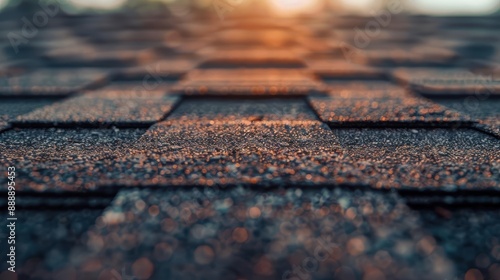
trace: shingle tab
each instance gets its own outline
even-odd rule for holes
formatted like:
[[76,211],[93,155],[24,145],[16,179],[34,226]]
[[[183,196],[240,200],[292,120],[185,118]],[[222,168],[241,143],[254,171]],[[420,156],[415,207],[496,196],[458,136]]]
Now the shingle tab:
[[306,63],[309,69],[316,75],[324,79],[382,79],[386,77],[386,72],[382,69],[354,63],[349,62],[344,59],[307,59]]
[[81,90],[101,84],[105,82],[108,76],[108,72],[99,69],[83,68],[71,68],[67,69],[59,68],[53,69],[41,69],[18,76],[7,78],[0,78],[0,96],[9,97],[23,97],[27,96],[48,97],[60,97],[69,95]]
[[276,28],[271,28],[259,30],[252,30],[237,28],[229,28],[217,32],[213,35],[211,45],[217,46],[248,47],[248,46],[273,48],[284,47],[288,47],[296,43],[289,30],[285,30]]
[[[67,264],[71,258],[70,248],[74,247],[83,233],[91,226],[95,223],[95,219],[99,217],[103,210],[78,209],[76,210],[29,210],[23,209],[17,212],[18,221],[22,221],[22,226],[16,226],[16,273],[20,275],[31,275],[35,270],[37,275],[44,275],[54,279],[69,279],[61,274],[57,275],[61,268]],[[7,271],[7,264],[0,264],[0,271]],[[5,220],[8,217],[6,213],[2,213],[1,218]],[[9,279],[4,275],[0,275],[4,279]]]
[[198,60],[193,58],[172,58],[162,60],[148,64],[139,66],[130,67],[119,71],[118,75],[115,76],[114,80],[124,80],[128,81],[133,80],[156,79],[177,80],[189,71],[196,67]]
[[300,95],[305,95],[313,91],[318,91],[323,89],[322,84],[309,75],[305,71],[290,69],[232,69],[230,70],[214,69],[208,70],[195,70],[190,73],[174,88],[186,95],[214,95],[233,96],[244,95],[262,96],[283,95],[287,96]]
[[[397,197],[371,192],[351,192],[339,190],[320,190],[310,191],[292,188],[288,190],[261,192],[239,188],[230,190],[197,189],[166,191],[138,190],[121,192],[110,207],[98,218],[99,224],[88,231],[88,242],[72,249],[91,253],[78,261],[79,267],[90,268],[77,273],[87,278],[92,278],[99,273],[109,273],[131,266],[135,272],[140,267],[141,275],[151,279],[272,279],[308,277],[312,279],[356,279],[356,275],[389,279],[421,279],[422,274],[428,279],[445,279],[454,277],[454,268],[432,236],[420,228],[419,218]],[[102,264],[99,270],[93,268],[92,263]]]
[[144,46],[122,45],[100,46],[87,43],[73,47],[67,47],[61,46],[47,50],[42,57],[52,65],[60,67],[112,67],[133,65],[137,63],[145,63],[152,60],[155,56],[154,52],[148,49],[144,49]]
[[497,233],[500,229],[500,217],[497,210],[463,208],[459,209],[436,207],[435,210],[420,210],[419,213],[423,224],[442,247],[447,256],[455,261],[455,266],[457,271],[457,275],[468,275],[463,278],[475,277],[496,277],[500,275],[500,268],[496,262],[499,257],[500,246],[498,243]]
[[477,125],[475,126],[484,131],[492,134],[500,138],[500,117],[496,116],[498,117],[493,117],[480,120],[478,124],[475,124]]
[[475,126],[479,129],[488,133],[495,135],[500,138],[500,99],[477,97],[471,96],[471,97],[451,99],[433,99],[433,101],[463,113],[471,116],[476,121]]
[[55,100],[39,99],[12,99],[8,98],[10,99],[5,99],[0,101],[0,130],[8,127],[10,122],[20,115],[28,113],[32,111],[41,107],[47,106],[53,103]]
[[400,91],[406,89],[398,85],[385,80],[376,80],[356,79],[348,80],[328,79],[324,79],[324,81],[332,91],[350,90],[354,91],[358,91],[360,96],[365,92],[378,90],[389,91]]
[[304,68],[305,66],[304,62],[300,59],[294,49],[289,50],[285,49],[241,48],[236,49],[215,49],[213,52],[209,53],[199,67],[204,68]]
[[355,52],[352,57],[353,61],[365,64],[371,65],[392,67],[397,66],[440,66],[452,64],[455,62],[458,57],[457,53],[450,49],[422,46],[415,46],[410,48],[392,49],[383,48],[381,49],[368,49]]
[[236,100],[216,99],[211,99],[190,99],[184,100],[181,104],[168,118],[169,121],[192,122],[198,122],[217,121],[219,122],[244,120],[257,122],[264,121],[294,120],[299,121],[313,121],[318,119],[305,101],[301,99],[268,99],[264,100],[252,99],[240,99]]
[[95,91],[97,92],[88,93],[66,100],[19,117],[16,119],[15,124],[25,126],[35,126],[94,127],[114,126],[117,127],[147,127],[161,120],[174,106],[177,102],[179,98],[170,96],[164,93],[156,92],[143,93],[131,91]]
[[131,92],[136,94],[149,95],[149,94],[172,93],[171,90],[176,83],[176,80],[166,79],[168,78],[154,77],[150,78],[146,77],[141,80],[127,80],[110,82],[110,83],[98,89],[101,92],[111,91],[126,92]]
[[[0,134],[0,161],[3,166],[15,166],[17,174],[16,183],[16,190],[20,192],[25,191],[51,191],[55,192],[74,191],[82,191],[95,188],[97,184],[112,167],[110,163],[105,163],[107,158],[126,155],[128,145],[134,142],[144,133],[144,129],[121,130],[115,129],[73,130],[65,130],[53,129],[33,129],[11,130]],[[2,187],[8,184],[2,182]]]
[[332,179],[329,174],[343,154],[330,128],[317,121],[272,121],[252,122],[248,121],[194,122],[185,123],[174,121],[166,121],[153,126],[134,146],[129,152],[130,157],[117,159],[120,163],[115,166],[122,168],[115,170],[117,178],[112,178],[108,184],[129,185],[170,185],[225,186],[239,185],[262,186],[285,186],[292,183],[296,185],[317,185]]
[[500,80],[492,76],[479,75],[462,69],[448,69],[418,68],[402,68],[394,71],[394,78],[408,85],[420,94],[434,98],[444,97],[447,98],[453,98],[465,96],[477,96],[481,98],[494,97],[500,96]]
[[313,108],[318,114],[321,120],[332,126],[339,127],[420,127],[454,127],[462,125],[470,125],[470,119],[465,115],[463,116],[456,112],[423,99],[409,96],[394,98],[354,98],[338,96],[332,96],[328,98],[318,97],[310,97],[309,100]]
[[500,142],[493,137],[473,130],[458,130],[436,129],[432,130],[420,129],[386,129],[382,130],[374,129],[344,129],[334,131],[346,153],[345,161],[355,165],[353,177],[361,178],[361,181],[377,188],[420,189],[430,191],[445,191],[454,192],[458,190],[470,190],[474,191],[487,190],[500,190]]

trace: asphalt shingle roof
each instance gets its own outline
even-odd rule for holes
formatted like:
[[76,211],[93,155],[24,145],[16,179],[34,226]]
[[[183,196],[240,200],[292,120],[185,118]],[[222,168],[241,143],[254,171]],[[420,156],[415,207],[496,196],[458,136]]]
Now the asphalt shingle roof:
[[[475,279],[500,279],[499,215],[500,197],[500,110],[498,86],[499,18],[397,16],[365,44],[356,43],[356,32],[372,19],[358,16],[288,18],[236,17],[220,21],[194,15],[183,18],[121,14],[111,15],[58,15],[15,55],[7,44],[0,69],[0,168],[16,167],[17,212],[19,216],[17,263],[19,279],[167,279]],[[0,258],[0,280],[10,277],[3,252]],[[18,25],[6,18],[0,26],[2,34]],[[0,187],[6,195],[7,178],[2,175]],[[330,243],[316,250],[326,240]]]

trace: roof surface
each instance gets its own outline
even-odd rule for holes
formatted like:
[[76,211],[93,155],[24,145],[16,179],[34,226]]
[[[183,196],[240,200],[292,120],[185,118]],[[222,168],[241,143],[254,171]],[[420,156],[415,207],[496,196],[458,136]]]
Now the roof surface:
[[[16,277],[9,270],[2,250],[0,279],[467,279],[500,279],[500,63],[500,18],[392,16],[389,24],[382,26],[375,18],[354,16],[282,18],[244,17],[217,21],[191,16],[180,18],[120,14],[103,16],[57,16],[14,49],[5,38],[0,69],[0,159],[3,175],[9,166],[15,167],[16,200]],[[22,25],[5,20],[2,33],[23,34]],[[0,176],[0,183],[6,198],[9,176]],[[2,249],[6,242],[7,232],[2,232]],[[7,199],[1,200],[2,209],[7,208]]]

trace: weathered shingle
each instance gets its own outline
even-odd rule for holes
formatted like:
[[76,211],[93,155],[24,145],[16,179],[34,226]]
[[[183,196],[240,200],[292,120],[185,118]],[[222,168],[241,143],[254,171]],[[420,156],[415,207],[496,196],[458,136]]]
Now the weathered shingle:
[[249,96],[264,96],[281,95],[290,96],[305,95],[313,91],[317,91],[323,89],[322,84],[315,80],[312,76],[301,70],[287,69],[233,69],[229,70],[213,69],[208,70],[193,70],[174,88],[186,95],[211,95],[234,96],[242,95]]
[[277,49],[255,48],[216,48],[213,50],[203,50],[209,53],[204,55],[204,59],[200,66],[202,68],[293,68],[304,68],[305,65],[298,55],[296,49]]
[[97,91],[90,93],[86,93],[77,97],[72,98],[18,117],[15,122],[17,125],[28,126],[59,127],[57,126],[70,127],[103,127],[107,126],[124,127],[147,127],[159,121],[168,114],[178,101],[178,97],[173,97],[161,92],[149,92],[145,93],[132,91],[117,91]]
[[70,68],[66,69],[62,68],[49,68],[37,70],[18,76],[7,78],[0,78],[0,97],[23,97],[27,96],[48,97],[58,97],[70,95],[84,89],[102,84],[106,81],[109,73],[100,69],[82,68]]
[[[267,279],[309,277],[313,279],[356,279],[357,275],[390,279],[420,279],[422,273],[429,279],[444,279],[454,277],[454,267],[432,236],[420,228],[421,221],[403,202],[400,198],[372,192],[353,192],[338,190],[304,190],[292,188],[287,190],[260,192],[240,188],[230,190],[198,189],[163,191],[142,190],[121,192],[110,207],[98,218],[99,224],[88,231],[88,242],[74,248],[91,253],[84,259],[75,260],[83,267],[90,268],[78,273],[91,279],[100,272],[110,274],[124,267],[128,275],[139,275],[152,279],[168,278],[177,279],[213,279],[228,278]],[[90,265],[93,261],[102,264],[98,269]],[[124,257],[115,259],[116,254]]]
[[293,120],[298,121],[312,121],[317,119],[314,113],[309,107],[305,101],[301,99],[266,99],[262,100],[254,99],[239,99],[235,100],[198,98],[200,99],[190,99],[184,100],[181,104],[168,118],[169,121],[189,122],[212,121],[222,122],[227,121],[251,121],[255,122],[266,121],[275,121],[284,120],[289,121]]
[[450,49],[424,46],[417,45],[409,48],[402,48],[390,49],[386,48],[376,49],[363,49],[359,50],[352,55],[352,60],[361,63],[365,63],[370,65],[385,66],[389,67],[400,66],[440,66],[452,64],[458,57],[457,53]]
[[75,191],[83,191],[95,188],[105,175],[113,169],[112,163],[106,162],[107,158],[124,156],[127,152],[127,147],[138,139],[145,131],[140,129],[125,130],[111,129],[79,130],[75,129],[67,130],[53,129],[33,129],[11,130],[0,134],[0,147],[2,151],[0,158],[3,167],[10,166],[16,166],[16,175],[17,191],[50,191],[54,192]]
[[[401,94],[401,96],[393,98],[358,98],[344,97],[340,96],[322,97],[310,97],[309,100],[313,108],[318,114],[321,120],[332,126],[339,127],[398,127],[402,128],[409,127],[455,127],[465,125],[470,125],[470,119],[465,115],[461,115],[457,112],[451,110],[418,97],[404,96],[399,91],[395,94]],[[388,94],[386,92],[374,92],[380,95]]]
[[229,122],[222,119],[222,121],[182,123],[174,120],[160,123],[151,128],[133,147],[126,158],[118,158],[119,164],[115,174],[119,178],[113,178],[108,184],[129,185],[158,185],[169,186],[176,185],[223,186],[246,185],[256,186],[317,185],[330,180],[330,172],[343,154],[335,137],[327,126],[317,121],[264,121],[260,122],[240,121]]
[[17,116],[28,113],[41,107],[48,106],[54,102],[54,100],[42,99],[13,99],[9,98],[0,101],[0,130],[8,127],[10,122],[14,120]]
[[476,96],[482,99],[500,95],[500,81],[496,78],[492,76],[486,76],[459,69],[446,69],[414,68],[404,68],[395,70],[393,74],[396,79],[406,84],[419,93],[426,96],[438,98],[441,97],[453,98],[464,96]]
[[353,170],[354,174],[349,175],[359,178],[367,184],[377,188],[420,189],[430,191],[434,190],[443,191],[470,190],[475,191],[488,189],[498,191],[500,186],[500,142],[493,137],[473,130],[428,129],[335,129],[334,132],[345,152],[345,161],[356,166]]
[[324,79],[382,79],[386,77],[386,72],[382,69],[354,63],[349,62],[342,58],[336,59],[323,59],[307,59],[306,61],[308,68],[316,75]]

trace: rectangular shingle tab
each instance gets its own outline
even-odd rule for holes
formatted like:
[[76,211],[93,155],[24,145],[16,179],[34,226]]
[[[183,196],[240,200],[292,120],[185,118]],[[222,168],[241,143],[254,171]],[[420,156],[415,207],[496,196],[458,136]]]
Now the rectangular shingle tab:
[[60,67],[112,67],[133,65],[137,63],[144,63],[152,60],[155,56],[154,52],[144,47],[150,48],[150,46],[119,45],[101,46],[88,43],[72,47],[67,47],[61,46],[45,51],[43,57],[50,65]]
[[386,77],[386,72],[382,69],[359,64],[352,63],[341,58],[339,59],[307,59],[306,62],[307,67],[316,75],[324,79],[382,79]]
[[239,99],[235,100],[217,99],[201,99],[188,99],[183,101],[180,105],[168,118],[169,121],[191,122],[210,121],[216,121],[220,122],[227,121],[253,121],[257,122],[262,121],[278,121],[280,120],[313,121],[318,119],[303,99],[267,99],[263,100],[253,99]]
[[14,124],[25,126],[56,126],[73,127],[77,126],[98,127],[110,126],[121,127],[147,127],[159,121],[170,112],[177,102],[178,98],[159,92],[152,92],[144,93],[132,91],[97,91],[77,96],[18,117]]
[[[56,275],[55,271],[68,263],[70,259],[70,249],[79,243],[79,239],[87,230],[87,229],[95,224],[95,219],[99,217],[103,209],[81,209],[69,209],[47,210],[40,209],[34,210],[20,209],[16,214],[18,221],[22,221],[23,227],[16,227],[16,260],[17,264],[23,264],[16,267],[16,273],[26,275],[31,273],[32,269],[36,269],[36,274],[41,275],[45,275],[55,280],[62,274]],[[8,263],[0,265],[0,271],[7,271]],[[7,213],[2,213],[0,217],[5,220],[8,218]]]
[[500,142],[493,137],[474,130],[424,129],[386,129],[382,130],[374,129],[339,129],[334,131],[345,151],[346,157],[356,166],[350,176],[358,178],[363,183],[379,188],[418,189],[455,192],[457,189],[477,191],[486,189],[498,191],[500,186]]
[[266,96],[281,95],[288,96],[305,95],[313,91],[318,91],[323,89],[323,85],[306,72],[302,70],[288,69],[211,69],[207,70],[195,70],[190,72],[174,89],[186,95],[213,95],[236,96],[240,95],[261,96]]
[[339,127],[441,127],[453,127],[472,124],[469,117],[439,105],[418,97],[405,96],[393,98],[356,98],[337,96],[331,96],[329,97],[310,97],[309,102],[320,118],[325,122],[332,126]]
[[48,106],[56,101],[47,99],[14,99],[11,98],[0,100],[0,130],[8,127],[10,122],[14,120],[17,116],[28,113],[41,107]]
[[133,80],[149,80],[154,79],[177,80],[189,71],[196,67],[198,63],[198,60],[193,58],[173,58],[157,61],[149,64],[138,66],[136,66],[120,69],[115,77],[115,80],[124,80],[128,81]]
[[[500,229],[500,217],[497,209],[491,209],[481,208],[472,210],[466,207],[456,209],[443,207],[435,207],[435,210],[425,209],[419,211],[423,226],[439,241],[447,256],[455,261],[455,266],[457,271],[457,275],[465,275],[471,268],[480,267],[484,267],[498,257],[498,251],[500,247],[496,241],[497,239],[496,234]],[[491,263],[490,268],[491,273],[486,275],[497,276],[500,271],[497,265]],[[457,249],[457,245],[463,245],[467,246],[467,254],[463,254],[463,250]]]
[[[84,259],[75,260],[76,264],[99,263],[101,269],[110,275],[131,263],[152,279],[168,278],[173,279],[277,279],[283,275],[297,278],[301,275],[307,275],[304,270],[293,270],[297,263],[314,254],[325,261],[317,261],[319,268],[313,275],[319,278],[354,279],[355,275],[382,275],[388,279],[400,279],[417,280],[422,273],[429,279],[440,279],[453,278],[453,267],[443,250],[426,231],[419,227],[421,220],[406,206],[401,198],[369,191],[351,192],[343,190],[305,190],[293,188],[285,190],[263,192],[240,188],[223,190],[206,189],[170,190],[128,190],[121,192],[110,206],[97,220],[96,226],[91,227],[85,235],[93,238],[87,242],[79,244],[67,251],[90,252]],[[96,273],[82,265],[77,265],[77,273],[91,279]],[[135,242],[143,236],[148,236],[147,242]],[[157,267],[166,263],[169,269],[165,270]],[[330,263],[330,255],[336,259]],[[123,258],[112,258],[122,254]],[[291,256],[299,256],[297,261]],[[125,247],[128,254],[123,253]]]
[[476,124],[476,127],[488,133],[490,133],[494,135],[499,138],[500,138],[500,117],[495,117],[487,118],[480,120],[478,124]]
[[500,138],[500,99],[492,98],[485,98],[479,95],[475,97],[437,99],[433,99],[433,101],[452,109],[468,115],[475,121],[475,127],[481,130],[494,135]]
[[285,29],[271,28],[259,30],[255,30],[240,28],[227,28],[229,29],[222,30],[215,33],[212,38],[212,45],[217,46],[224,46],[257,47],[280,48],[292,46],[296,43],[292,35],[289,30]]
[[290,69],[297,68],[304,68],[305,66],[304,62],[299,58],[295,50],[272,49],[254,48],[243,49],[228,49],[214,50],[212,53],[208,54],[199,67],[206,68],[286,68]]
[[455,62],[458,57],[457,53],[450,49],[424,46],[415,46],[407,48],[387,49],[389,48],[374,49],[358,50],[351,56],[353,61],[360,63],[371,65],[392,67],[397,66],[440,66],[452,64]]
[[405,89],[398,85],[385,80],[366,80],[362,79],[342,80],[333,79],[329,80],[327,78],[324,82],[328,84],[328,88],[334,91],[348,90],[357,91],[359,96],[362,97],[365,92],[377,90],[391,91],[400,90],[398,91]]
[[27,96],[48,97],[60,97],[69,95],[84,89],[102,84],[107,80],[109,72],[98,69],[84,68],[70,68],[66,69],[62,68],[41,69],[18,76],[6,78],[0,78],[0,97],[23,97]]
[[195,122],[184,123],[173,121],[165,121],[154,126],[131,148],[129,157],[120,159],[120,163],[115,165],[122,169],[115,170],[117,178],[110,180],[110,184],[127,185],[179,185],[220,186],[248,185],[267,186],[284,186],[288,184],[301,185],[317,185],[332,179],[329,173],[343,154],[334,135],[327,126],[317,121],[271,121],[253,122],[249,121]]
[[132,94],[151,95],[166,93],[172,93],[171,89],[174,87],[177,81],[165,78],[157,77],[150,77],[140,80],[127,80],[117,81],[111,82],[102,87],[97,90],[100,92],[104,92],[108,91],[115,92],[128,92]]
[[449,98],[453,98],[467,96],[478,96],[482,98],[494,97],[498,98],[500,95],[500,81],[497,77],[477,74],[461,69],[412,68],[397,69],[393,72],[394,78],[408,85],[413,89],[424,96],[428,96],[432,98],[438,98],[442,97]]
[[114,170],[110,163],[104,163],[107,158],[126,155],[128,145],[136,141],[144,133],[145,129],[95,129],[91,130],[85,129],[80,130],[76,129],[31,129],[11,130],[0,134],[0,150],[4,151],[0,154],[0,161],[3,167],[10,166],[16,166],[16,175],[17,191],[51,191],[55,192],[74,191],[81,191],[95,189],[108,170]]

